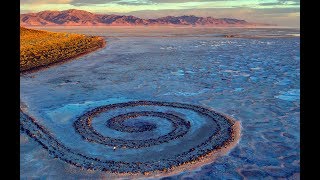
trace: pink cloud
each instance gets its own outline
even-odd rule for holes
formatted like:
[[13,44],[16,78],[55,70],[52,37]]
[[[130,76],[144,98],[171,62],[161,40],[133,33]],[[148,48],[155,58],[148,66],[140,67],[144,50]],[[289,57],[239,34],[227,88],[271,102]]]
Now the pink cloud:
[[20,0],[20,4],[67,4],[73,1],[71,0]]

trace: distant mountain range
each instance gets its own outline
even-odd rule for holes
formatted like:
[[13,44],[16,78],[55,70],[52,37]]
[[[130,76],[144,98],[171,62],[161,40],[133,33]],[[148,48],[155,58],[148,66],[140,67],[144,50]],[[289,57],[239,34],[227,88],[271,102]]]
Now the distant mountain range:
[[250,23],[244,20],[228,18],[197,17],[192,15],[174,17],[176,16],[168,16],[160,18],[154,19],[144,19],[133,16],[117,15],[96,14],[82,10],[70,9],[71,10],[57,11],[44,11],[36,13],[20,14],[20,26],[60,26],[58,25],[66,26],[155,26],[174,25],[209,26],[220,26],[224,27],[233,26],[256,26],[267,25],[269,24],[254,23]]

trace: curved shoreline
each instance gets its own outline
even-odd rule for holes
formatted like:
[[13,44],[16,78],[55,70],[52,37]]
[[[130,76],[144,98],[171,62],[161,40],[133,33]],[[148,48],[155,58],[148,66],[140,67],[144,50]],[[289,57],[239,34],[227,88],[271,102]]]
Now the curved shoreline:
[[[20,75],[24,75],[37,72],[44,69],[47,69],[54,66],[63,64],[65,63],[76,59],[91,53],[104,48],[106,45],[107,44],[105,40],[102,41],[102,46],[99,47],[99,46],[92,48],[86,50],[85,52],[81,53],[78,54],[72,57],[63,59],[59,61],[55,62],[53,62],[49,64],[38,66],[25,70],[20,71]],[[98,36],[96,37],[100,37],[102,38],[104,37]]]
[[[180,173],[181,171],[188,170],[192,170],[200,168],[204,165],[209,164],[215,161],[215,159],[225,154],[231,150],[238,142],[240,138],[241,134],[241,126],[239,121],[237,121],[230,117],[215,111],[216,113],[221,115],[225,117],[232,126],[230,128],[230,138],[224,142],[221,146],[209,152],[202,156],[199,156],[195,159],[182,164],[181,165],[173,166],[170,168],[162,170],[158,170],[146,172],[130,173],[118,173],[105,170],[101,171],[108,173],[111,177],[118,178],[132,178],[137,179],[149,177],[153,177],[156,178],[168,176]],[[43,148],[48,150],[50,155],[51,151],[49,147],[44,144],[36,138],[36,134],[29,131],[22,126],[21,125],[22,121],[27,122],[29,118],[35,124],[29,125],[34,132],[38,130],[45,134],[49,132],[46,129],[37,123],[35,119],[26,114],[27,110],[20,107],[20,115],[22,114],[22,117],[20,116],[20,128],[24,129],[27,135],[39,143]],[[102,41],[104,42],[101,47],[96,47],[88,49],[87,51],[76,55],[70,58],[63,59],[63,60],[45,65],[34,67],[30,69],[26,70],[20,72],[20,76],[21,75],[32,73],[57,65],[59,65],[90,53],[103,48],[106,46],[106,41]],[[46,137],[51,140],[56,144],[61,144],[50,136]],[[57,146],[67,151],[70,150],[62,144]],[[82,167],[81,164],[74,164],[70,163],[70,164],[78,167]],[[55,153],[52,154],[56,157]],[[60,159],[63,160],[63,157]]]
[[30,72],[34,72],[42,69],[47,68],[53,65],[60,64],[79,57],[94,51],[101,48],[105,47],[106,43],[105,39],[100,36],[95,36],[87,35],[76,33],[54,32],[47,31],[43,30],[30,29],[20,26],[20,74],[24,74]]

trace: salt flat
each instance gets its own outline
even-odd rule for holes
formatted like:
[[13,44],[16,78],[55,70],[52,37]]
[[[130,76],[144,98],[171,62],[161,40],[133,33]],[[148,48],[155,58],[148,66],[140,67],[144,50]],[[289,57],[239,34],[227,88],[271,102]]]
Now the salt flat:
[[[227,154],[219,158],[213,163],[202,167],[198,169],[180,173],[171,177],[177,180],[184,177],[211,178],[215,177],[234,178],[246,177],[250,178],[283,177],[290,177],[300,172],[300,132],[300,54],[299,50],[300,42],[299,37],[282,38],[284,34],[296,34],[297,30],[253,29],[249,31],[237,30],[238,34],[254,34],[254,38],[224,38],[223,34],[234,33],[234,30],[220,30],[216,33],[207,30],[201,36],[190,33],[187,38],[187,29],[181,37],[176,29],[173,33],[153,33],[151,38],[142,32],[129,33],[129,37],[124,37],[125,32],[112,32],[100,29],[86,33],[105,35],[108,45],[103,49],[70,62],[34,73],[20,76],[21,101],[26,104],[28,112],[51,131],[58,139],[69,147],[81,152],[85,151],[97,156],[108,156],[107,151],[82,140],[80,136],[75,133],[73,126],[76,117],[91,109],[102,105],[141,100],[150,100],[186,103],[211,108],[232,117],[241,122],[242,129],[240,142]],[[22,133],[21,138],[21,157],[20,161],[22,177],[46,177],[57,178],[74,176],[79,177],[109,177],[103,172],[82,170],[57,159],[50,157],[47,152],[31,139]],[[193,139],[205,139],[207,134],[201,134],[201,127],[205,131],[206,120],[193,113],[184,110],[164,109],[161,111],[172,111],[183,114],[187,119],[191,119],[193,127],[185,138],[190,138],[190,143],[184,146],[191,146],[198,143]],[[112,131],[106,131],[104,126],[106,113],[93,122],[94,127],[109,136]],[[160,129],[149,136],[164,134],[171,130],[164,124],[158,122]],[[162,144],[158,150],[169,148],[177,141],[172,144]],[[170,148],[174,151],[182,151],[185,147],[178,148]],[[113,136],[130,138],[120,133]],[[150,120],[140,119],[141,124]],[[156,117],[150,121],[160,122]],[[84,29],[72,30],[68,30],[80,32]],[[139,150],[127,153],[140,153]],[[152,111],[160,109],[151,107]],[[111,158],[126,158],[120,156]]]

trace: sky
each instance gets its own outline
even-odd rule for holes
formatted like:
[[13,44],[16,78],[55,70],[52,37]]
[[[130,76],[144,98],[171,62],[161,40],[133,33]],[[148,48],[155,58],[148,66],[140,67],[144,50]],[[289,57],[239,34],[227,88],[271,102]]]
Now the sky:
[[243,19],[250,22],[267,23],[274,24],[281,26],[300,27],[300,0],[20,0],[20,13],[24,13],[37,12],[47,10],[58,10],[77,9],[84,10],[95,13],[104,14],[133,15],[142,18],[155,18],[167,16],[192,15],[205,17],[210,16],[216,18],[223,18],[221,17]]

